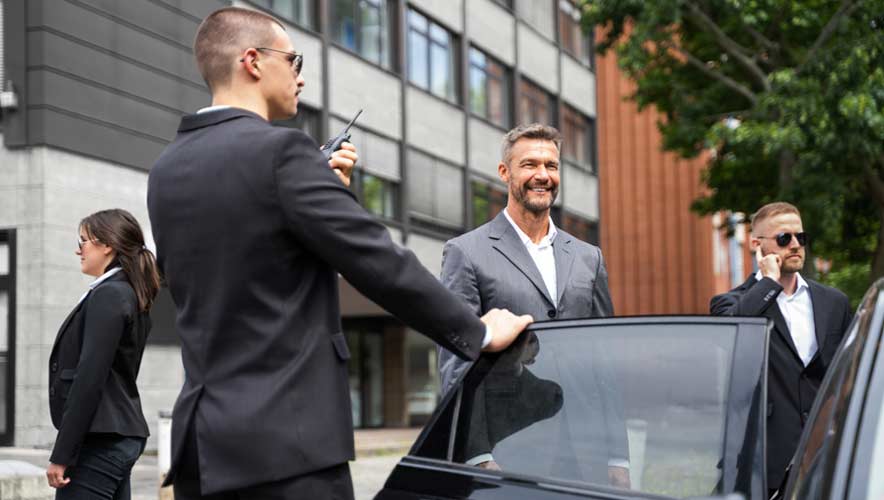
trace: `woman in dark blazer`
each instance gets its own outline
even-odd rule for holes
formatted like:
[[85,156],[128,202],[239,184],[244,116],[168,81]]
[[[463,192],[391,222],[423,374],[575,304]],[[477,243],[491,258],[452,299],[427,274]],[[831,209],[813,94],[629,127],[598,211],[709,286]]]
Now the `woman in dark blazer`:
[[148,313],[159,287],[159,277],[154,256],[146,247],[140,226],[133,216],[124,210],[115,209],[96,212],[80,222],[77,254],[80,258],[82,273],[97,277],[59,329],[49,360],[49,398],[52,421],[58,432],[47,472],[48,485],[57,488],[56,499],[127,499],[131,497],[129,478],[132,467],[143,450],[149,432],[142,410],[136,380],[151,323]]

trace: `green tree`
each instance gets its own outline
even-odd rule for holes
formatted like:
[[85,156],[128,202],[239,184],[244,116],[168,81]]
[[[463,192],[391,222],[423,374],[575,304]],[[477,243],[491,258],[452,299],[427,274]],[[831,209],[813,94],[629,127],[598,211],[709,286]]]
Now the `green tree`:
[[832,280],[841,285],[839,275],[867,286],[870,279],[884,276],[884,46],[884,0],[586,0],[582,2],[584,28],[600,27],[599,54],[614,49],[623,72],[637,84],[633,98],[641,109],[652,104],[666,117],[659,123],[664,148],[690,158],[710,149],[714,152],[704,176],[710,194],[695,201],[692,209],[706,214],[724,210],[747,213],[770,201],[789,200],[801,208],[806,228],[813,236],[813,252],[834,261]]

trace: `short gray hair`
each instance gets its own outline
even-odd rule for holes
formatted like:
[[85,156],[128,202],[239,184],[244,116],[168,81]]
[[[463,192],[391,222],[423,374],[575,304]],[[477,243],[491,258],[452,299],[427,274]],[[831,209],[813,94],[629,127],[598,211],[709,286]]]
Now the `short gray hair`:
[[557,150],[561,150],[562,137],[559,131],[554,127],[538,123],[530,123],[532,124],[520,125],[510,130],[504,137],[502,144],[502,159],[505,165],[509,165],[514,144],[521,139],[540,139],[554,142],[556,146]]

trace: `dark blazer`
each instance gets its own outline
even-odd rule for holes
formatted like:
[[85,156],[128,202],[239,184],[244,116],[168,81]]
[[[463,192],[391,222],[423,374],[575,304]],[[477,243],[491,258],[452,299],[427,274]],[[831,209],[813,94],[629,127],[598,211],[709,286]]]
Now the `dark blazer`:
[[783,480],[785,470],[797,448],[801,432],[825,373],[852,319],[848,297],[838,290],[807,279],[811,298],[818,351],[806,368],[799,356],[776,299],[783,287],[769,277],[758,281],[753,274],[738,288],[712,298],[710,308],[712,315],[761,316],[772,319],[773,329],[770,340],[768,378],[767,463],[768,488],[777,488]]
[[143,414],[136,381],[151,323],[148,313],[139,312],[136,295],[123,272],[119,271],[94,288],[67,317],[59,330],[49,358],[49,400],[52,423],[59,430],[50,460],[53,464],[74,465],[86,433],[115,433],[124,436],[145,438],[150,434]]
[[362,208],[329,167],[317,144],[300,130],[275,127],[254,113],[239,109],[227,109],[183,117],[176,139],[167,147],[149,174],[148,208],[159,261],[177,309],[176,327],[181,339],[186,380],[173,410],[173,462],[168,478],[174,478],[192,418],[195,423],[203,494],[227,491],[316,471],[354,458],[347,361],[350,356],[340,323],[338,272],[359,291],[410,326],[463,357],[477,358],[486,329],[477,316],[447,290],[423,267],[413,253],[393,243],[386,228]]

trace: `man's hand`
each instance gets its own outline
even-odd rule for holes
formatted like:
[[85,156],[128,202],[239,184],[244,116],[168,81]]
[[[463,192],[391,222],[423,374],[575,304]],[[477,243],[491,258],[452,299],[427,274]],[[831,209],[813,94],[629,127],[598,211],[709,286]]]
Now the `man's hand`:
[[65,478],[64,473],[66,469],[66,465],[50,463],[49,467],[47,469],[46,474],[49,486],[55,488],[63,488],[70,482],[70,478]]
[[489,470],[501,471],[502,470],[500,466],[493,460],[488,461],[477,464],[477,467],[484,469]]
[[358,161],[358,157],[355,146],[348,142],[344,142],[339,150],[335,151],[329,160],[329,165],[348,188],[350,184],[350,180],[353,168]]
[[782,261],[779,255],[775,254],[769,254],[763,257],[760,246],[756,248],[756,258],[758,265],[763,277],[768,277],[776,281],[778,281],[781,275],[781,267]]
[[608,469],[608,479],[610,485],[619,488],[630,489],[631,485],[629,477],[629,470],[623,467],[609,466]]
[[492,337],[490,342],[483,350],[489,352],[497,352],[506,349],[515,339],[529,324],[533,322],[533,318],[529,315],[517,316],[505,309],[500,309],[494,308],[487,312],[481,319],[491,330]]

